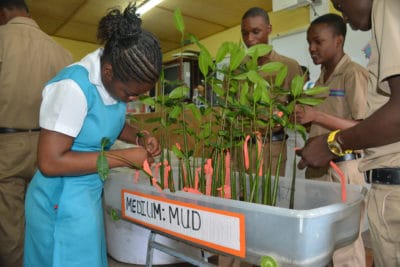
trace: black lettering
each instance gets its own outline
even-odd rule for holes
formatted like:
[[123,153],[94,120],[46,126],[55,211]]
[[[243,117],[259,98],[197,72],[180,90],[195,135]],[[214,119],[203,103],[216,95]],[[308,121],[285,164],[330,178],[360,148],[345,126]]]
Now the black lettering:
[[[184,217],[184,212],[182,208],[181,209],[181,219],[182,227],[186,229],[190,227],[189,222],[189,212],[191,211],[187,210],[186,211],[186,218],[182,218]],[[184,223],[186,220],[186,226]]]
[[[152,218],[153,218],[152,211],[151,213],[152,209],[152,205],[150,205],[154,203],[152,203],[146,202],[146,205],[147,217]],[[149,205],[150,207],[150,213],[149,210]]]
[[132,198],[131,198],[128,196],[126,196],[126,204],[125,206],[126,210],[130,210],[132,213],[136,213],[135,209],[136,207],[136,199]]
[[172,223],[172,219],[175,219],[176,223],[179,226],[180,225],[179,220],[178,207],[177,209],[176,207],[174,211],[170,205],[169,207],[169,222]]
[[192,229],[196,231],[198,231],[201,227],[201,219],[200,215],[197,211],[193,210],[192,211]]
[[160,203],[158,204],[153,203],[154,213],[154,218],[157,218],[157,216],[160,221],[162,218],[161,209],[161,205]]
[[139,201],[141,202],[137,202],[138,204],[138,211],[137,213],[143,216],[147,216],[145,214],[145,201],[143,200]]

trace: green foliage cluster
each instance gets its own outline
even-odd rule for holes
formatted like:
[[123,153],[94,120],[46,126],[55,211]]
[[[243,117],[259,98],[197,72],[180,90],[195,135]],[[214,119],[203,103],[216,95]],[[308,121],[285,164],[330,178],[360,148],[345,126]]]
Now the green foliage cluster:
[[[294,115],[295,104],[317,105],[321,102],[312,96],[319,94],[327,88],[317,87],[304,91],[304,77],[297,75],[291,82],[290,88],[282,88],[288,71],[288,67],[280,62],[271,62],[258,66],[258,59],[272,51],[272,46],[265,44],[259,44],[247,49],[240,44],[225,41],[220,47],[214,60],[204,45],[193,35],[185,35],[185,26],[179,9],[177,9],[174,16],[176,27],[180,32],[182,37],[182,44],[187,43],[187,39],[198,46],[200,51],[198,59],[200,71],[204,77],[205,86],[212,89],[213,93],[217,96],[216,105],[211,105],[208,101],[211,97],[199,97],[203,104],[200,108],[186,99],[191,89],[184,85],[179,86],[167,95],[162,94],[154,98],[142,96],[140,100],[147,105],[154,106],[160,111],[160,117],[149,120],[149,122],[157,122],[159,126],[153,130],[162,132],[161,145],[166,148],[171,148],[166,155],[162,155],[161,161],[169,160],[172,152],[183,162],[179,169],[179,190],[184,187],[197,188],[201,193],[205,193],[206,187],[206,175],[204,167],[207,158],[212,158],[213,175],[212,179],[211,194],[215,196],[224,196],[225,180],[227,169],[225,158],[228,152],[232,153],[232,157],[240,161],[241,151],[245,138],[249,135],[254,139],[261,130],[263,134],[263,150],[267,147],[274,129],[281,127],[285,132],[290,129],[296,131],[305,139],[306,129],[301,125],[297,124]],[[242,165],[235,169],[231,166],[230,177],[231,198],[271,205],[275,205],[279,180],[278,171],[270,169],[270,165],[264,167],[263,173],[249,173]],[[169,143],[169,135],[173,132],[182,136],[182,147]],[[170,173],[168,183],[170,190],[174,191],[173,173]],[[196,129],[189,127],[188,120],[195,118],[198,123]],[[194,138],[198,147],[188,147],[188,138]],[[252,159],[260,167],[264,153]],[[201,158],[193,159],[194,151],[201,150]],[[201,168],[199,179],[196,184],[195,177],[196,168]],[[229,63],[221,67],[220,63],[224,61],[229,56]],[[295,171],[293,177],[292,192],[294,192]],[[271,179],[273,171],[276,171],[275,179]],[[171,130],[172,125],[178,125],[175,130]],[[165,170],[161,167],[161,179]],[[187,111],[193,115],[188,118]],[[240,192],[235,192],[238,187]]]

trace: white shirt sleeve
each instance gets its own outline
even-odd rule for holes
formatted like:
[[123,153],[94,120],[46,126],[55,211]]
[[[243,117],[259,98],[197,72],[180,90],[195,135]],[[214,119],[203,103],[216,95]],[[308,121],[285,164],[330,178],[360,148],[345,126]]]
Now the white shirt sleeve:
[[42,94],[43,97],[40,109],[40,119],[39,123],[42,128],[49,130],[58,132],[72,137],[76,137],[82,128],[83,122],[87,114],[87,101],[83,92],[75,81],[68,79],[49,84],[45,88]]

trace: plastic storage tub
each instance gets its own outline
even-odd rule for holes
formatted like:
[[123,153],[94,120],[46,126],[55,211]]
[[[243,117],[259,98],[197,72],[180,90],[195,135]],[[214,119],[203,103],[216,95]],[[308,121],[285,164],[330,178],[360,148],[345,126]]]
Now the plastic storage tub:
[[[272,256],[280,266],[326,266],[330,261],[334,250],[338,248],[349,244],[357,238],[359,231],[359,223],[361,211],[361,203],[364,199],[366,190],[360,186],[346,185],[347,203],[341,203],[341,189],[340,184],[299,179],[296,180],[295,206],[293,210],[288,209],[290,192],[290,180],[286,178],[280,178],[277,207],[200,195],[184,192],[171,193],[165,190],[162,194],[163,198],[219,210],[237,213],[244,215],[245,225],[245,251],[244,260],[258,265],[262,256]],[[112,172],[106,182],[104,190],[104,203],[107,217],[112,209],[121,211],[122,203],[121,198],[122,190],[131,190],[154,196],[161,197],[161,193],[147,183],[149,182],[134,184],[132,174],[121,172]],[[119,221],[113,222],[106,218],[106,225],[109,253],[113,257],[120,261],[119,255],[113,255],[113,248],[124,243],[128,237],[115,238],[115,231],[110,231]],[[213,252],[218,252],[203,245],[173,236],[173,238]],[[199,253],[188,247],[188,253]],[[135,224],[128,220],[121,220],[127,224]],[[154,261],[153,264],[163,264],[169,262],[160,262]],[[139,246],[146,247],[145,240]],[[145,252],[141,252],[144,262]],[[132,247],[131,254],[137,250]],[[133,231],[132,237],[136,235]],[[171,237],[168,233],[164,234]],[[155,230],[162,233],[163,231]],[[175,246],[172,242],[171,246]]]

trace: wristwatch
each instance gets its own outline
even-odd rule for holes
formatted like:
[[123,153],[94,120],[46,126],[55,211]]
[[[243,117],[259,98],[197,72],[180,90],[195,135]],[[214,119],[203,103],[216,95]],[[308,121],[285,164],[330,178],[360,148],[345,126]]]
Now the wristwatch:
[[327,144],[330,151],[337,156],[339,156],[340,157],[346,155],[344,154],[349,154],[353,152],[352,150],[343,150],[340,144],[336,139],[336,135],[340,132],[340,130],[336,130],[331,132],[330,132],[327,139]]

